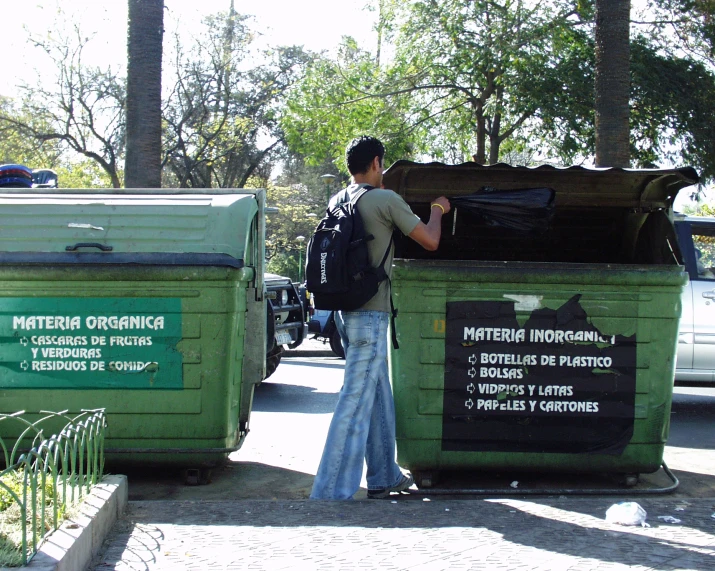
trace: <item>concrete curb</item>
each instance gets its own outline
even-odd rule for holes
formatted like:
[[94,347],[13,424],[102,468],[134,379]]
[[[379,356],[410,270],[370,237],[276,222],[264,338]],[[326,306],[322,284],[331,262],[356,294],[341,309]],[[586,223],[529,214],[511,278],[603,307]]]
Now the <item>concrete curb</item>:
[[282,358],[301,357],[337,357],[337,355],[330,350],[304,350],[299,348],[297,349],[289,350],[283,353]]
[[103,542],[116,521],[126,510],[128,499],[128,490],[127,477],[123,475],[107,475],[95,486],[79,508],[79,512],[76,517],[63,522],[61,526],[44,540],[37,553],[25,568],[38,571],[77,571],[86,569],[100,549]]

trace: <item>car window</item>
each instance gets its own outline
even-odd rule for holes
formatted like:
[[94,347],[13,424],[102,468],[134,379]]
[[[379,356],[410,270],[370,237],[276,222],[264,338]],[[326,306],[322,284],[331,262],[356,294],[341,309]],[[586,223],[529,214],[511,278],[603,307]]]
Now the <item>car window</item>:
[[698,280],[715,280],[715,236],[711,235],[714,232],[698,229],[693,229],[693,233],[692,237],[695,250],[695,256],[697,267]]

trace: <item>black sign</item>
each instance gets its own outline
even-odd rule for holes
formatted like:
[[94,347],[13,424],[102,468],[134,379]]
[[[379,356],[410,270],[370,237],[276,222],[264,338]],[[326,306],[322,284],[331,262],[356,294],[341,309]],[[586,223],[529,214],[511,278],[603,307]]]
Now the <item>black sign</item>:
[[590,323],[577,294],[557,310],[545,309],[534,310],[522,326],[517,321],[514,301],[481,302],[473,301],[447,303],[442,448],[449,451],[481,451],[620,454],[632,438],[634,419],[636,360],[636,336],[605,335]]

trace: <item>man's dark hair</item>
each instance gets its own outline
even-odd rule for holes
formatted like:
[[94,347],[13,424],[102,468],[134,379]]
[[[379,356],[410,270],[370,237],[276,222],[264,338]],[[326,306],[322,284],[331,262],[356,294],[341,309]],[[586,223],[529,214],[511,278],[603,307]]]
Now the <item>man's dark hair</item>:
[[359,174],[367,172],[370,164],[376,156],[379,157],[380,164],[383,164],[385,149],[383,144],[376,138],[369,136],[363,135],[352,140],[348,145],[345,152],[347,167],[351,175]]

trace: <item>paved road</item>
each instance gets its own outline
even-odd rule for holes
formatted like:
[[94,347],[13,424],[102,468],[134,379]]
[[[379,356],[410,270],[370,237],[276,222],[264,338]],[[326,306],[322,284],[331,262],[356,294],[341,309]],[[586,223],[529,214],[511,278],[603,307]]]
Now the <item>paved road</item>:
[[[228,466],[214,471],[212,485],[193,487],[182,486],[180,474],[175,472],[143,471],[129,473],[129,500],[176,499],[303,499],[308,497],[337,395],[341,385],[344,361],[336,357],[301,357],[285,358],[274,376],[256,390],[251,421],[251,430],[242,449],[232,455]],[[675,497],[715,497],[715,431],[712,427],[715,420],[715,388],[676,388],[673,400],[671,435],[665,453],[665,461],[680,482]],[[618,483],[609,478],[586,476],[521,474],[509,472],[501,474],[444,474],[443,486],[504,490],[505,494],[515,492],[509,486],[515,480],[520,482],[518,491],[553,489],[575,489],[614,488]],[[661,471],[652,475],[642,475],[638,489],[666,487],[671,483],[666,475]]]
[[[156,502],[130,502],[128,514],[115,527],[102,555],[93,566],[94,570],[153,571],[267,569],[271,570],[318,569],[356,569],[447,570],[614,571],[627,569],[668,571],[681,570],[705,571],[715,568],[715,506],[712,501],[691,503],[649,498],[641,500],[652,527],[626,527],[606,523],[604,515],[613,498],[568,498],[527,500],[512,498],[456,501],[407,501],[365,500],[353,502],[273,501],[247,500],[206,502],[184,501]],[[681,523],[667,523],[662,517],[677,518]]]
[[[116,524],[92,570],[317,569],[387,569],[432,570],[446,569],[605,570],[715,570],[715,435],[711,425],[715,415],[715,389],[677,389],[673,401],[672,433],[664,458],[682,483],[673,495],[637,495],[637,491],[669,484],[663,472],[644,476],[638,487],[615,495],[528,495],[540,488],[600,487],[609,483],[601,478],[526,474],[467,475],[472,485],[503,490],[504,494],[465,496],[436,495],[428,491],[380,501],[366,500],[362,491],[355,502],[314,502],[307,500],[342,376],[343,361],[333,357],[311,358],[297,357],[284,360],[275,376],[258,389],[254,403],[251,434],[226,467],[215,471],[212,485],[185,487],[176,473],[147,472],[129,474],[130,502],[127,515]],[[606,522],[606,509],[620,501],[636,501],[646,510],[648,527],[625,527]],[[516,491],[508,485],[517,478],[520,484]]]

